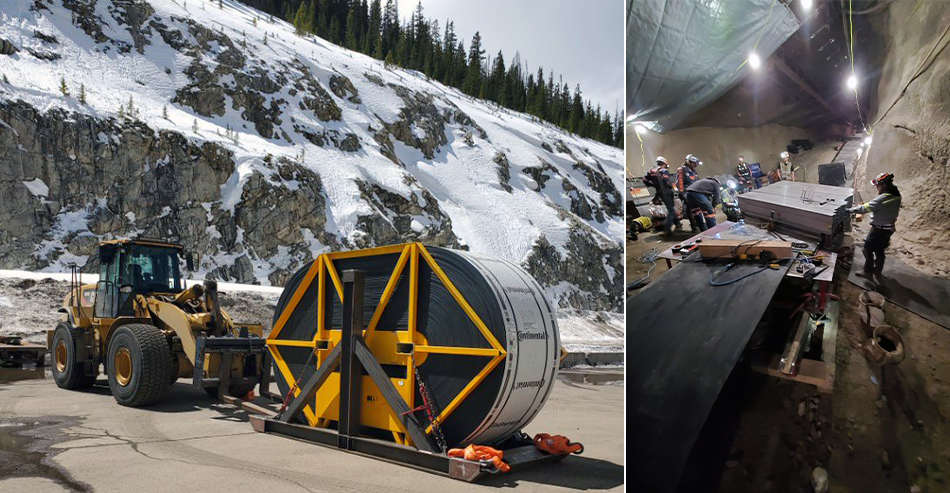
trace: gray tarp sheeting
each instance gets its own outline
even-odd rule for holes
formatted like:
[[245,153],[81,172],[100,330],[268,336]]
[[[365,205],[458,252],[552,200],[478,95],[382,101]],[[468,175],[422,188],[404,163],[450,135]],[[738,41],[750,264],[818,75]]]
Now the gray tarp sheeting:
[[637,121],[656,122],[660,131],[673,128],[691,114],[714,101],[751,71],[748,64],[739,68],[753,50],[763,62],[801,26],[795,16],[780,0],[627,0],[627,115]]

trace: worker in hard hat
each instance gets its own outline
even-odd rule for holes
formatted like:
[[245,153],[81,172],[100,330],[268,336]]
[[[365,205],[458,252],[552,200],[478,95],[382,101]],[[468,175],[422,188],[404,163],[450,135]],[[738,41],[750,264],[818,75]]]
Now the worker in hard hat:
[[686,191],[688,187],[698,179],[697,168],[701,163],[697,157],[692,154],[688,154],[683,165],[677,169],[676,187],[684,209],[684,215],[688,217],[692,232],[697,233],[701,231],[696,223],[694,216],[689,211],[686,198]]
[[678,230],[682,228],[679,218],[676,211],[673,191],[674,189],[668,169],[669,165],[666,159],[660,155],[656,159],[656,166],[650,169],[644,179],[644,183],[655,188],[656,192],[654,200],[658,199],[663,202],[667,209],[667,215],[664,226],[664,233],[671,236],[674,226]]
[[709,177],[698,180],[687,188],[687,201],[690,211],[696,216],[695,220],[701,231],[705,231],[710,228],[716,225],[716,215],[715,208],[720,202],[720,182],[715,178]]
[[885,172],[878,175],[871,182],[876,188],[879,194],[869,202],[851,208],[852,213],[870,213],[870,223],[871,229],[866,237],[863,249],[865,260],[863,272],[864,276],[881,276],[885,259],[885,249],[889,246],[891,237],[895,231],[895,224],[898,217],[901,203],[901,195],[897,187],[893,182],[894,177],[892,173]]
[[753,186],[758,189],[758,184],[753,178],[751,170],[745,161],[743,156],[739,156],[736,171],[741,186],[743,191],[749,191],[753,190]]
[[795,175],[794,173],[797,168],[793,166],[791,162],[789,153],[786,151],[780,154],[781,158],[780,163],[781,178],[784,180],[795,181]]

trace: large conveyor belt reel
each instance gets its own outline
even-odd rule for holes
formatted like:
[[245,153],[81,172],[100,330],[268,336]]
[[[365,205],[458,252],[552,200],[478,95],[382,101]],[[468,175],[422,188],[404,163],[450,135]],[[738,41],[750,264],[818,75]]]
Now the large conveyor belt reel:
[[286,399],[279,417],[255,420],[255,429],[286,434],[471,480],[480,475],[480,464],[444,456],[445,449],[474,443],[508,448],[505,460],[522,464],[558,458],[540,454],[521,432],[542,407],[556,379],[560,348],[554,315],[539,285],[522,269],[510,261],[414,243],[356,251],[323,254],[289,280],[275,310],[274,327],[266,343],[276,365],[275,380]]

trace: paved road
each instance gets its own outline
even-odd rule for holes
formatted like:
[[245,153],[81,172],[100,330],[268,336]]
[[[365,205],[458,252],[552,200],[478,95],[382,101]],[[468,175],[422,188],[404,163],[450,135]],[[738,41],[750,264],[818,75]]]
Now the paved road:
[[521,491],[621,491],[623,487],[623,386],[615,385],[598,386],[559,381],[543,411],[529,427],[528,433],[546,432],[562,434],[585,444],[586,454],[569,458],[562,462],[510,475],[497,475],[478,485],[467,484],[430,474],[281,437],[252,433],[244,413],[214,401],[183,383],[175,384],[163,404],[147,409],[129,409],[117,405],[103,384],[88,392],[71,392],[58,389],[49,378],[0,383],[0,463],[0,491],[60,492],[65,491],[157,491],[281,491],[428,492],[485,491],[514,487]]

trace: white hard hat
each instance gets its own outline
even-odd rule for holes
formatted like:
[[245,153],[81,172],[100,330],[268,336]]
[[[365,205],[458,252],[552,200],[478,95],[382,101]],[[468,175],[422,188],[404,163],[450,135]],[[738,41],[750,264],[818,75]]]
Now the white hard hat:
[[782,159],[785,159],[789,157],[789,153],[787,152],[782,152],[780,156],[781,156]]
[[662,156],[658,156],[656,159],[656,162],[662,163],[664,164],[668,164],[666,158]]

